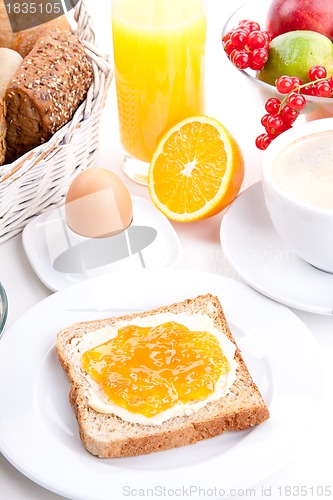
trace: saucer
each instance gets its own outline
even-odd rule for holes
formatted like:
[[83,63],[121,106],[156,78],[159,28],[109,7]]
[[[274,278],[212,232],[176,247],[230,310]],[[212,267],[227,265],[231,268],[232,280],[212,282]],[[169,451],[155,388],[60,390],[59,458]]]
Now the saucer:
[[227,210],[222,220],[220,231],[220,239],[223,251],[227,259],[243,280],[259,292],[287,306],[316,314],[333,315],[333,274],[328,273],[318,270],[298,257],[281,239],[273,226],[266,208],[261,182],[258,182],[241,193]]
[[67,226],[64,206],[44,213],[31,220],[25,227],[22,234],[23,247],[30,263],[40,280],[52,291],[58,291],[90,278],[114,272],[135,270],[144,268],[151,269],[173,267],[178,263],[181,251],[179,239],[173,227],[166,217],[147,200],[133,196],[133,220],[131,225],[124,231],[111,237],[99,238],[86,238],[75,233]]

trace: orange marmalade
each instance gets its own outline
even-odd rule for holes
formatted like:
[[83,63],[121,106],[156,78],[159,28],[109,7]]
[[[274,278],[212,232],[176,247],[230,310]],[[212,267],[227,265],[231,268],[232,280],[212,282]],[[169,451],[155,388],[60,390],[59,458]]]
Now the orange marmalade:
[[223,353],[218,339],[214,334],[204,331],[191,331],[185,326],[172,320],[156,326],[143,327],[130,324],[119,329],[116,337],[85,352],[82,357],[83,368],[100,387],[112,402],[130,412],[142,414],[146,417],[152,417],[176,405],[205,400],[214,390],[217,380],[223,375],[229,372],[229,363]]

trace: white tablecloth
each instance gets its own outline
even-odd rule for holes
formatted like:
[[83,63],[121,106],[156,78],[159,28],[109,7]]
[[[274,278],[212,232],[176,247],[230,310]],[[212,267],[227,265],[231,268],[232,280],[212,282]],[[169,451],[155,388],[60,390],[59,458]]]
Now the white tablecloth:
[[[219,119],[233,134],[243,150],[246,164],[246,173],[242,190],[259,180],[262,154],[255,148],[254,139],[262,130],[260,119],[263,113],[262,105],[253,92],[244,85],[244,78],[228,63],[222,52],[220,37],[223,22],[240,1],[229,3],[222,0],[205,0],[208,24],[208,34],[206,63],[207,83],[207,114]],[[302,495],[295,489],[291,491],[287,487],[304,486],[305,498],[319,498],[321,489],[316,490],[317,486],[330,486],[332,491],[328,497],[333,496],[332,450],[333,446],[333,427],[331,422],[333,413],[332,394],[328,393],[326,397],[319,424],[288,462],[263,482],[256,486],[254,497],[253,492],[246,496],[244,491],[234,498],[291,498]],[[21,234],[0,246],[0,279],[8,292],[9,310],[7,328],[28,309],[51,293],[39,280],[30,266],[22,247]],[[227,264],[219,243],[219,231],[222,214],[208,220],[187,224],[174,224],[182,245],[182,258],[178,267],[212,272],[237,279],[235,271]],[[125,178],[120,168],[114,82],[112,82],[101,126],[101,143],[98,165],[116,171],[126,183],[131,193],[149,199],[146,188],[135,184]],[[0,500],[52,500],[60,497],[35,484],[15,469],[4,457],[0,456]],[[308,326],[322,350],[324,362],[329,368],[327,372],[333,387],[333,318],[295,311],[296,315]],[[111,48],[110,0],[88,0],[87,4],[94,19],[98,42],[109,53]]]

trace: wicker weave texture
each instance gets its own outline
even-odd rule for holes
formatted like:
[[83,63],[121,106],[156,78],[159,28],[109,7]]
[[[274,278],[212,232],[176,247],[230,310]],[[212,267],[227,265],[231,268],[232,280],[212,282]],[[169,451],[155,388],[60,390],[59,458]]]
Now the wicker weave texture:
[[102,53],[94,44],[95,36],[90,18],[86,10],[83,0],[75,6],[74,15],[77,25],[75,32],[79,37],[85,48],[87,55],[91,58],[94,72],[94,80],[88,92],[86,99],[76,111],[71,121],[63,127],[46,143],[29,152],[11,164],[1,166],[0,173],[0,243],[18,234],[32,217],[52,207],[59,206],[63,201],[73,177],[79,172],[94,165],[99,142],[99,127],[101,115],[109,86],[113,76],[108,56]]

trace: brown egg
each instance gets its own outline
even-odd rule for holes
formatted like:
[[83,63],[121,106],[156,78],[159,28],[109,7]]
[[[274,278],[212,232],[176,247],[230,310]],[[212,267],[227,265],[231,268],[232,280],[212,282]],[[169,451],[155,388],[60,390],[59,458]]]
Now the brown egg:
[[126,229],[131,223],[133,215],[132,212],[132,203],[130,195],[126,187],[120,178],[110,170],[94,167],[86,170],[77,175],[74,179],[67,193],[65,208],[66,220],[69,227],[75,232],[83,236],[92,238],[97,237],[104,237],[116,234]]

